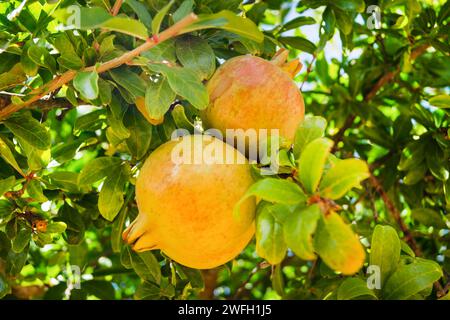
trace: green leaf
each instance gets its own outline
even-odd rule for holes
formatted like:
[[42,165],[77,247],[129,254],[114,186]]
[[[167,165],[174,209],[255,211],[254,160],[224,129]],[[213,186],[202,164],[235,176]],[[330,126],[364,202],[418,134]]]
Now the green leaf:
[[79,117],[75,120],[74,127],[73,126],[74,133],[78,135],[81,131],[94,131],[101,128],[104,122],[105,117],[105,113],[106,113],[104,109],[98,109],[83,115]]
[[346,275],[354,274],[360,270],[363,265],[365,258],[365,252],[357,236],[352,230],[342,219],[338,214],[332,212],[320,219],[314,236],[314,249],[328,266],[335,271],[339,271]]
[[[85,225],[83,220],[79,212],[66,203],[58,210],[58,216],[57,220],[66,223],[67,227],[63,236],[67,243],[71,245],[78,245],[83,241],[84,237],[85,229]],[[81,244],[80,246],[69,246],[69,250],[71,251],[73,250],[77,252],[82,248]],[[85,257],[86,251],[79,256]],[[70,255],[71,260],[72,260],[72,251]],[[75,253],[74,256],[78,256]],[[79,265],[81,263],[76,263]]]
[[64,233],[67,228],[67,227],[66,223],[62,222],[52,222],[47,225],[47,229],[46,232],[49,233]]
[[25,176],[25,175],[22,170],[19,166],[12,152],[7,144],[0,138],[0,156],[17,171],[23,176]]
[[174,0],[171,0],[170,2],[165,5],[162,9],[160,9],[153,19],[151,26],[152,28],[152,33],[153,35],[157,35],[159,33],[161,24],[164,18],[167,14],[174,2]]
[[179,21],[190,13],[192,12],[194,4],[195,4],[194,0],[184,0],[175,12],[174,12],[172,17],[173,17],[174,22],[178,22]]
[[199,19],[194,23],[184,29],[183,29],[181,33],[189,33],[198,30],[213,28],[218,28],[223,29],[236,34],[257,42],[261,42],[265,39],[263,34],[254,23],[252,20],[237,16],[232,12],[227,10],[223,10],[218,13],[212,14],[203,14],[198,16]]
[[300,16],[296,18],[295,18],[284,24],[282,28],[281,27],[281,32],[287,31],[288,30],[295,29],[302,26],[307,25],[311,25],[316,23],[316,22],[313,17]]
[[138,160],[144,157],[149,149],[152,138],[152,127],[149,123],[136,108],[130,108],[125,115],[124,122],[130,133],[130,137],[126,140],[126,144],[131,154]]
[[440,266],[436,263],[434,261],[421,259],[416,259],[416,262],[409,264],[400,266],[397,270],[388,280],[383,289],[383,298],[387,300],[405,300],[422,291],[432,286],[435,281],[439,280],[442,276],[442,271]]
[[53,72],[56,70],[56,63],[54,58],[50,54],[46,48],[36,45],[32,44],[28,49],[27,54],[28,52],[28,57],[36,64],[46,68]]
[[88,30],[97,28],[101,28],[113,31],[116,31],[143,39],[147,39],[148,35],[147,29],[144,24],[136,20],[124,17],[114,17],[109,14],[104,8],[96,7],[86,8],[88,7],[80,7],[80,24],[79,28],[84,30]]
[[367,287],[367,283],[362,279],[358,278],[347,278],[339,287],[337,291],[337,300],[349,300],[356,299],[360,300],[364,298],[373,299],[377,300],[377,297],[374,292]]
[[289,37],[282,37],[278,38],[279,41],[284,44],[299,50],[312,54],[317,50],[317,48],[315,44],[305,38],[301,37],[297,37],[291,36]]
[[6,262],[6,266],[5,270],[7,274],[12,275],[18,275],[27,261],[29,247],[25,247],[20,253],[16,253],[14,250],[10,250],[7,257]]
[[107,176],[112,172],[115,172],[120,169],[121,159],[116,157],[99,157],[87,163],[86,165],[80,173],[79,178],[79,185],[90,185],[102,179]]
[[429,99],[429,103],[434,106],[440,108],[450,108],[450,95],[444,94],[440,95],[439,95],[432,97],[433,98]]
[[279,296],[283,297],[284,295],[284,282],[282,270],[282,266],[283,265],[279,264],[273,267],[273,271],[271,277],[272,283],[272,287],[276,292]]
[[307,192],[311,194],[315,193],[321,179],[324,168],[325,162],[326,162],[331,149],[333,145],[333,141],[329,139],[325,138],[319,138],[314,140],[307,145],[306,146],[301,154],[298,165],[299,175],[300,180]]
[[120,86],[124,88],[132,95],[134,100],[138,97],[144,97],[147,83],[135,73],[128,69],[121,68],[119,69],[110,70],[109,73],[115,82],[117,82]]
[[416,208],[411,211],[411,217],[415,220],[424,225],[428,227],[432,226],[433,227],[438,229],[442,229],[446,228],[446,224],[443,219],[439,213],[431,209],[427,208]]
[[73,80],[73,84],[76,90],[85,98],[89,100],[93,100],[97,98],[99,93],[99,88],[98,83],[99,77],[96,72],[92,71],[93,72],[78,72]]
[[83,281],[82,286],[83,290],[87,292],[88,294],[93,295],[100,299],[105,300],[114,300],[115,298],[115,291],[113,286],[111,282],[110,281],[100,280],[91,280],[87,281]]
[[364,161],[357,159],[346,159],[338,162],[327,171],[321,182],[319,187],[320,193],[323,197],[333,199],[333,200],[341,198],[343,196],[354,187],[359,186],[360,182],[369,177],[369,170],[367,165]]
[[258,181],[250,187],[242,198],[238,202],[235,206],[234,211],[234,215],[239,215],[239,209],[241,204],[248,198],[252,196],[265,200],[269,202],[287,204],[298,204],[302,202],[306,202],[306,196],[298,185],[293,182],[285,180],[272,178],[267,178]]
[[339,10],[333,10],[335,14],[336,20],[337,25],[339,29],[344,35],[348,35],[352,32],[353,28],[353,22],[349,15],[345,11]]
[[83,61],[77,54],[67,34],[65,33],[61,33],[56,35],[53,42],[54,47],[60,52],[61,56],[57,59],[58,63],[68,69],[72,69],[76,70],[81,69],[84,65]]
[[98,206],[100,213],[105,219],[109,221],[113,221],[116,216],[119,212],[124,202],[123,196],[125,183],[128,181],[130,173],[128,167],[125,165],[116,171],[117,172],[110,173],[104,182],[101,190],[99,195]]
[[16,136],[21,138],[34,147],[40,150],[45,150],[49,149],[51,145],[51,141],[50,134],[44,126],[31,116],[30,112],[25,112],[23,113],[16,113],[11,116],[4,122],[7,128]]
[[209,96],[205,87],[201,81],[191,69],[176,67],[172,67],[162,64],[152,64],[149,66],[153,71],[161,73],[167,77],[170,87],[179,95],[187,100],[197,109],[201,110],[207,108],[209,101]]
[[152,18],[145,4],[140,2],[136,0],[125,0],[124,3],[125,3],[131,7],[132,9],[137,15],[140,21],[143,22],[146,27],[149,28],[151,27],[152,19]]
[[30,227],[24,224],[19,224],[19,228],[17,234],[13,240],[12,241],[12,250],[17,253],[19,253],[23,251],[28,245],[31,239],[31,237],[32,231]]
[[78,178],[79,174],[74,172],[66,171],[57,171],[52,173],[51,173],[46,177],[48,177],[52,187],[56,187],[60,188],[69,192],[78,193],[80,190],[78,183]]
[[215,71],[216,63],[215,55],[211,47],[206,40],[196,36],[186,35],[188,36],[181,37],[176,40],[176,54],[178,59],[184,67],[189,68],[198,74],[201,80],[209,79]]
[[160,266],[158,261],[150,251],[143,252],[138,254],[134,252],[128,246],[124,249],[125,251],[125,256],[128,256],[129,263],[138,275],[141,278],[147,281],[151,281],[159,284],[161,281],[161,273]]
[[145,106],[148,112],[149,116],[153,119],[159,119],[163,118],[165,113],[169,110],[171,103],[176,99],[176,94],[171,88],[167,79],[165,77],[156,82],[150,82],[147,88],[145,95]]
[[364,12],[365,6],[365,4],[363,0],[337,0],[332,2],[332,4],[342,10],[347,11],[355,11],[359,13],[360,13]]
[[[3,179],[0,180],[0,197],[5,193],[11,190],[14,186],[16,182],[16,180],[14,176],[10,176],[10,177]],[[1,150],[0,153],[1,155]],[[1,141],[0,143],[1,144]],[[0,147],[1,149],[1,146]]]
[[258,211],[256,219],[256,252],[260,257],[265,259],[270,263],[274,265],[281,263],[285,256],[287,248],[284,238],[283,231],[283,226],[282,222],[276,213],[273,206],[269,205],[265,205]]
[[19,84],[26,80],[26,76],[24,72],[20,63],[19,63],[14,66],[7,72],[0,74],[0,90],[3,90],[8,88]]
[[115,17],[108,20],[101,24],[101,28],[126,34],[145,40],[148,38],[148,34],[147,29],[144,24],[134,19],[123,17]]
[[400,258],[401,244],[398,235],[395,229],[389,226],[376,225],[372,236],[370,258],[370,265],[380,267],[381,284],[382,286],[393,272],[396,270]]
[[287,246],[299,257],[304,260],[313,260],[317,258],[314,252],[312,237],[316,229],[317,223],[321,215],[321,211],[319,205],[315,204],[313,205],[295,210],[292,214],[287,217],[284,226],[284,235]]
[[40,150],[33,145],[27,142],[23,139],[17,136],[16,137],[17,141],[24,152],[27,158],[27,162],[30,170],[35,171],[39,170],[42,168],[47,166],[50,161],[51,157],[51,150],[49,149],[44,150]]
[[43,202],[47,201],[47,198],[44,196],[43,191],[41,184],[39,180],[32,180],[28,183],[27,190],[28,193],[32,199],[38,202]]
[[304,120],[299,126],[296,131],[293,150],[295,158],[298,158],[300,154],[306,146],[308,144],[312,141],[318,138],[323,137],[327,123],[327,122],[323,117],[317,116],[307,116]]

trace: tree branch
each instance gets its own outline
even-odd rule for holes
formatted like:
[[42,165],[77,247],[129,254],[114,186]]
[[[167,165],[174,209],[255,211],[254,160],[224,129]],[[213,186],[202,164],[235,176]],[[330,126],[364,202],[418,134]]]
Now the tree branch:
[[379,181],[372,173],[369,178],[371,184],[381,197],[387,209],[395,220],[399,226],[404,235],[404,240],[410,245],[417,256],[421,256],[422,253],[410,231],[406,225],[401,217],[400,212],[396,207],[392,200],[391,200]]
[[113,7],[112,6],[111,13],[114,17],[115,16],[118,14],[123,3],[123,0],[116,0]]
[[[373,99],[382,87],[393,80],[401,71],[400,66],[397,66],[396,70],[389,72],[385,74],[379,79],[368,93],[364,96],[364,101],[367,102]],[[345,131],[351,127],[356,119],[356,115],[352,114],[347,117],[347,118],[343,125],[336,134],[333,138],[334,144],[332,151],[333,152],[337,151],[338,147],[338,143],[343,139]],[[410,60],[413,61],[425,52],[429,46],[427,43],[418,47],[412,51],[410,56]]]
[[[98,74],[120,66],[124,64],[160,43],[177,35],[185,28],[195,22],[199,18],[194,14],[192,13],[187,16],[169,28],[165,30],[158,35],[155,35],[147,40],[146,42],[134,49],[126,53],[121,56],[106,62],[97,67],[93,66],[81,70],[87,72],[96,71]],[[42,87],[32,91],[29,99],[20,104],[14,104],[12,103],[0,110],[0,120],[7,118],[11,114],[29,106],[55,90],[61,87],[72,80],[78,71],[70,70],[57,77]]]

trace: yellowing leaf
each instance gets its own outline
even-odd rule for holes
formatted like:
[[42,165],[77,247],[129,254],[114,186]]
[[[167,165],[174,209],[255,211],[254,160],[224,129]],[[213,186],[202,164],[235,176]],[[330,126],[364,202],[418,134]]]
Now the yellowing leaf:
[[354,187],[359,185],[361,181],[369,177],[369,170],[367,165],[364,161],[357,159],[346,159],[336,163],[325,175],[322,180],[319,187],[320,193],[323,197],[335,200],[340,198],[343,196]]
[[347,224],[345,224],[341,217],[336,212],[333,212],[320,219],[314,237],[314,249],[329,267],[346,275],[350,275],[359,271],[363,265],[365,258],[365,252],[357,236]]

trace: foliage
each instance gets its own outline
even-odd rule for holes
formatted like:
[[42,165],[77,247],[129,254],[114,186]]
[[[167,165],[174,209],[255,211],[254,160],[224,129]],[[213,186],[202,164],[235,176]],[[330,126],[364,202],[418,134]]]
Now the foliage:
[[[24,0],[0,2],[0,298],[87,299],[169,299],[212,298],[221,298],[280,299],[438,299],[450,289],[450,239],[449,120],[450,48],[448,44],[450,3],[441,1],[310,0],[294,1],[272,0],[251,1],[223,0],[153,0],[97,1],[71,0],[49,1]],[[144,160],[154,149],[169,139],[174,129],[183,128],[192,132],[198,127],[199,111],[209,105],[205,84],[222,61],[237,55],[254,54],[270,60],[280,46],[289,48],[291,57],[299,56],[309,64],[296,79],[303,92],[308,117],[299,125],[293,146],[283,144],[278,159],[280,170],[276,176],[258,175],[269,163],[253,164],[256,182],[245,195],[259,197],[256,238],[236,260],[216,270],[204,272],[205,284],[200,272],[177,264],[159,251],[135,253],[120,240],[123,228],[138,214],[134,194],[134,181]],[[376,4],[381,12],[381,28],[369,28],[375,17],[365,10]],[[374,265],[380,267],[381,287],[369,287]],[[73,286],[78,270],[82,273],[80,289]]]

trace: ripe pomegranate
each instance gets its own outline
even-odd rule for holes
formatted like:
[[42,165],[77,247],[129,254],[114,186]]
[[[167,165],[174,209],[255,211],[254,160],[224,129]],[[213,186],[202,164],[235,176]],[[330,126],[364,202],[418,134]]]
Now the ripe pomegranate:
[[248,55],[235,57],[225,62],[215,73],[207,85],[210,98],[210,104],[202,113],[202,119],[205,127],[218,129],[226,136],[226,129],[256,129],[259,133],[259,129],[279,129],[279,134],[290,141],[294,139],[296,128],[304,117],[304,101],[301,93],[292,78],[297,73],[301,67],[300,63],[296,60],[286,63],[287,50],[280,50],[271,62],[258,57]]
[[[254,235],[255,229],[254,219],[255,211],[255,200],[251,199],[242,205],[239,217],[233,216],[233,208],[253,182],[250,173],[250,168],[244,156],[229,145],[211,136],[199,135],[183,136],[179,141],[170,141],[157,148],[144,163],[136,182],[136,196],[139,212],[138,216],[123,233],[123,239],[138,252],[155,249],[160,249],[168,256],[177,262],[186,266],[199,269],[214,268],[235,258],[245,247]],[[233,158],[233,163],[227,164],[226,160]],[[200,153],[204,158],[199,159]]]

